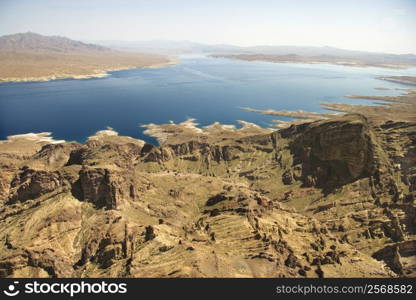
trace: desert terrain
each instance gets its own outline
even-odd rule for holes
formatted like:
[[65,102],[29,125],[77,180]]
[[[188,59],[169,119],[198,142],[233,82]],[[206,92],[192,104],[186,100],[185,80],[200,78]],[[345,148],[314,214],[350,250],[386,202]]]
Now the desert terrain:
[[61,37],[50,37],[32,33],[26,33],[0,37],[0,62],[1,66],[0,73],[0,81],[7,82],[34,81],[45,81],[64,78],[68,78],[81,79],[108,76],[107,72],[134,68],[153,67],[158,67],[175,63],[174,60],[162,55],[132,52],[118,51],[108,48],[91,44],[87,44]]

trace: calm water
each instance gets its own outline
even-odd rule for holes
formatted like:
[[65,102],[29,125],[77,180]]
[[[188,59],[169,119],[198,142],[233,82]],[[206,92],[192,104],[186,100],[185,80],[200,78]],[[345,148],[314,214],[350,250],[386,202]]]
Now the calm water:
[[33,132],[51,131],[55,139],[75,140],[82,142],[97,131],[110,126],[121,134],[154,142],[154,140],[142,134],[141,124],[154,123],[181,122],[190,117],[196,118],[201,125],[208,125],[216,121],[228,124],[237,124],[235,120],[243,120],[256,123],[267,128],[273,119],[286,119],[273,116],[266,116],[241,110],[240,107],[250,107],[260,109],[323,111],[319,102],[370,103],[364,100],[353,100],[342,97],[346,94],[395,95],[402,92],[395,90],[375,90],[376,87],[396,88],[406,86],[373,79],[377,76],[416,74],[416,69],[400,70],[393,70],[374,68],[354,68],[321,64],[317,65],[299,64],[279,64],[263,62],[246,62],[194,56],[181,57],[181,64],[158,69],[140,69],[112,72],[110,77],[98,79],[76,80],[59,80],[47,82],[19,83],[0,83],[0,139],[5,139],[9,135]]

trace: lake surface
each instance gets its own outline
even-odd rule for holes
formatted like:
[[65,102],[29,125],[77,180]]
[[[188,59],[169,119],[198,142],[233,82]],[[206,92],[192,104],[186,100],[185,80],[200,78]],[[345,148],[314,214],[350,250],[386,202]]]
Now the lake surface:
[[378,76],[401,75],[416,75],[416,69],[398,70],[371,68],[348,67],[323,64],[282,64],[263,62],[248,62],[199,56],[185,56],[180,58],[181,64],[157,69],[136,69],[113,72],[105,78],[78,80],[68,79],[45,82],[17,83],[0,83],[0,139],[4,140],[7,136],[31,132],[52,132],[55,139],[75,140],[81,142],[99,130],[111,127],[120,134],[155,142],[153,139],[143,134],[140,125],[151,123],[181,122],[191,117],[196,119],[203,127],[216,121],[227,124],[237,124],[236,119],[251,122],[267,128],[274,119],[288,120],[284,117],[268,116],[245,111],[239,107],[249,107],[257,109],[300,110],[317,112],[326,111],[318,105],[322,102],[355,103],[372,103],[368,101],[343,98],[347,94],[382,95],[396,95],[404,92],[399,90],[376,90],[375,87],[402,88],[407,86],[374,79]]

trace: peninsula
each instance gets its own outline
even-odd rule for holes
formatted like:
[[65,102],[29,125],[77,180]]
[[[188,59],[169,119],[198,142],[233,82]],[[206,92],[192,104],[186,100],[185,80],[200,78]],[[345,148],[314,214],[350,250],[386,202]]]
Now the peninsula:
[[169,57],[162,55],[133,52],[118,51],[113,49],[93,44],[89,44],[58,36],[45,36],[38,34],[30,32],[10,35],[0,37],[0,82],[41,81],[45,81],[64,78],[70,78],[79,79],[108,76],[108,72],[112,71],[135,68],[159,67],[176,63]]

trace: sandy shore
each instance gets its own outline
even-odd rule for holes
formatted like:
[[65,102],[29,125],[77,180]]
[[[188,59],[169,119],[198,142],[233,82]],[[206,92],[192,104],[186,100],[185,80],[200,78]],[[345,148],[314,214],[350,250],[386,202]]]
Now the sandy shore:
[[169,58],[168,62],[157,63],[146,66],[139,67],[135,66],[126,66],[118,68],[106,68],[102,70],[95,70],[89,74],[70,74],[66,73],[50,75],[46,76],[30,77],[8,77],[0,78],[0,82],[43,82],[55,80],[60,79],[80,79],[103,78],[109,76],[109,72],[119,71],[131,69],[150,68],[160,68],[175,65],[180,62],[175,58]]

